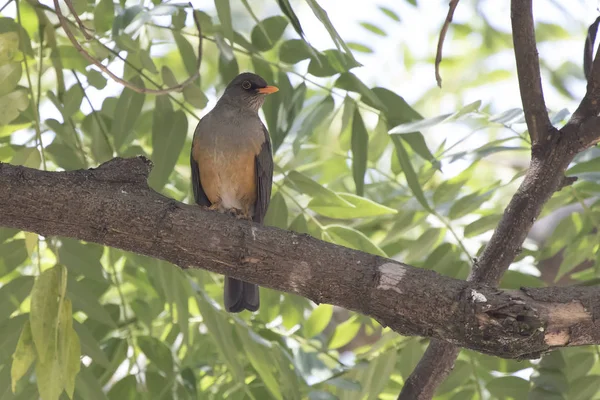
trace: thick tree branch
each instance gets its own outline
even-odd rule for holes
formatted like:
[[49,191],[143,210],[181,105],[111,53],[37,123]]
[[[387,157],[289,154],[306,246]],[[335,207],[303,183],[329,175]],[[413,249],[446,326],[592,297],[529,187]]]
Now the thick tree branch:
[[521,97],[526,121],[532,143],[532,146],[546,141],[552,126],[549,119],[544,99],[540,73],[540,68],[535,36],[534,24],[532,10],[532,0],[517,0],[511,2],[511,15],[513,40],[518,77]]
[[112,160],[95,169],[63,172],[48,172],[0,163],[0,225],[48,235],[65,236],[98,243],[166,260],[184,268],[201,268],[276,289],[301,295],[317,302],[333,304],[371,316],[403,335],[416,335],[437,338],[456,345],[503,357],[530,358],[557,347],[600,343],[600,288],[525,289],[517,291],[504,291],[439,275],[433,271],[415,268],[387,259],[324,242],[308,236],[250,223],[181,203],[158,194],[148,187],[146,181],[151,163],[142,158]]
[[[575,155],[600,141],[600,57],[596,55],[588,83],[587,92],[580,105],[567,124],[559,131],[551,125],[544,101],[536,43],[532,10],[532,0],[512,0],[511,5],[511,16],[515,54],[521,96],[527,124],[532,143],[532,161],[523,182],[507,207],[499,224],[480,258],[476,262],[467,281],[495,286],[519,252],[522,244],[544,205],[557,190],[575,181],[575,177],[565,178],[564,172]],[[447,343],[433,340],[424,356],[411,375],[399,396],[399,400],[415,399],[424,400],[432,398],[437,387],[448,375],[458,354],[457,350]]]

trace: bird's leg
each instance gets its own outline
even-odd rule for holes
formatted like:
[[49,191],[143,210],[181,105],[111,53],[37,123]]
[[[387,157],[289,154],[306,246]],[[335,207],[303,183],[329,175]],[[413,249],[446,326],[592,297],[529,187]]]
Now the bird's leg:
[[250,210],[248,206],[245,206],[243,210],[240,210],[240,211],[236,216],[237,219],[249,220],[250,222],[252,219],[252,218],[250,214]]
[[235,217],[238,218],[238,216],[243,212],[240,209],[233,207],[226,210],[230,215]]
[[214,211],[223,212],[222,209],[220,199],[209,206],[203,206],[203,208],[207,210]]

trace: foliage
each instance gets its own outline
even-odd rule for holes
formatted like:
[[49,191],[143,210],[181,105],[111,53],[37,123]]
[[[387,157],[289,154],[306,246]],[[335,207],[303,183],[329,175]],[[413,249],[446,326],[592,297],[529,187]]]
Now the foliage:
[[[54,8],[33,0],[9,2],[0,19],[0,161],[48,170],[90,168],[116,156],[146,155],[155,162],[149,185],[168,196],[191,203],[188,162],[193,128],[236,73],[252,69],[281,90],[268,98],[262,112],[272,138],[276,164],[273,193],[266,224],[307,234],[340,245],[392,258],[464,280],[472,258],[482,249],[523,174],[529,146],[520,109],[499,109],[488,94],[482,101],[467,101],[471,89],[485,89],[514,79],[514,71],[491,65],[512,47],[509,35],[486,17],[454,23],[450,40],[461,51],[447,54],[441,67],[452,110],[444,106],[431,76],[411,105],[391,88],[373,87],[361,75],[362,55],[374,53],[370,39],[385,40],[390,24],[403,24],[404,14],[415,16],[423,6],[409,0],[395,8],[382,6],[376,19],[354,23],[370,38],[360,42],[345,41],[331,22],[332,5],[325,1],[234,2],[218,0],[197,13],[204,37],[201,77],[182,91],[156,97],[117,85],[75,50],[58,24]],[[394,399],[425,349],[426,340],[398,336],[369,318],[325,305],[317,306],[297,296],[262,288],[261,311],[232,316],[221,310],[222,277],[200,270],[181,270],[166,263],[98,245],[0,228],[0,399],[58,399],[61,392],[75,399]],[[71,14],[69,26],[89,53],[136,87],[161,88],[175,85],[194,73],[198,35],[189,5],[163,1],[73,0],[73,8],[94,38],[86,40]],[[600,162],[596,148],[581,155],[569,171],[581,178],[575,185],[555,194],[543,213],[550,218],[562,206],[573,205],[576,212],[561,220],[554,234],[528,241],[515,268],[505,275],[502,287],[551,285],[558,279],[593,285],[600,279],[597,198],[600,188]],[[525,398],[588,399],[598,394],[598,355],[591,347],[557,351],[537,362],[504,360],[463,350],[449,379],[440,387],[436,399]],[[570,80],[582,81],[581,69],[569,61],[556,67],[544,66],[554,91],[565,104],[575,98]],[[582,20],[579,30],[538,22],[538,41],[552,45],[585,31]],[[432,61],[433,46],[424,57],[404,43],[389,43],[403,54],[403,73],[410,74]],[[308,28],[317,24],[326,32],[333,47],[319,50],[307,39]],[[539,277],[545,260],[559,256],[559,267]],[[302,6],[317,19],[311,25],[296,13]],[[553,112],[553,124],[562,124],[569,112]],[[510,95],[520,104],[514,84]]]

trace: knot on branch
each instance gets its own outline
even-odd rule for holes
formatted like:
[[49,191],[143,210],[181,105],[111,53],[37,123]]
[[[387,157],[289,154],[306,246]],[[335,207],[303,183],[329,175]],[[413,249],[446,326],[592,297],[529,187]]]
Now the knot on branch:
[[100,179],[117,181],[132,182],[146,182],[152,169],[153,165],[152,161],[144,156],[139,156],[131,158],[124,158],[118,157],[110,160],[102,164],[96,168],[90,168],[90,171],[93,171],[95,176]]

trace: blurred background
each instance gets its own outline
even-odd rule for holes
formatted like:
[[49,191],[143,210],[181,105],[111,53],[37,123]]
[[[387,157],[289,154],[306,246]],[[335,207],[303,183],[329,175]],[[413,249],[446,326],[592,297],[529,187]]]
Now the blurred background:
[[[463,0],[459,4],[445,41],[441,66],[442,88],[436,87],[434,64],[438,36],[449,6],[441,1],[240,0],[193,1],[203,33],[201,76],[181,92],[158,96],[126,90],[78,53],[59,25],[53,1],[0,1],[0,161],[48,170],[91,168],[116,156],[145,155],[155,163],[149,186],[171,197],[191,204],[189,158],[192,135],[199,118],[210,111],[228,83],[239,71],[254,71],[281,90],[267,99],[261,114],[272,136],[276,168],[267,224],[463,279],[468,275],[472,259],[482,250],[528,166],[530,144],[522,112],[513,54],[509,1]],[[33,399],[44,391],[33,368],[27,368],[11,393],[11,359],[31,306],[31,293],[35,277],[59,264],[68,270],[67,295],[73,305],[73,326],[81,344],[81,370],[75,379],[75,399],[395,399],[429,341],[400,336],[365,316],[325,304],[317,306],[304,298],[262,288],[260,312],[231,315],[222,311],[222,277],[199,269],[183,271],[164,262],[90,243],[0,228],[0,357],[0,399]],[[82,47],[111,71],[137,87],[162,88],[179,84],[196,71],[198,35],[189,3],[156,0],[72,0],[73,12],[61,1],[62,10]],[[526,242],[522,253],[502,281],[501,287],[598,284],[598,199],[600,173],[597,148],[580,154],[568,174],[580,176],[578,183],[554,194]],[[435,399],[600,399],[600,370],[596,346],[558,350],[538,361],[505,360],[463,350],[449,379],[438,389]],[[597,18],[597,1],[535,1],[534,12],[545,96],[553,124],[561,128],[584,95],[583,51],[587,28]],[[91,38],[84,37],[73,13],[90,29]]]

